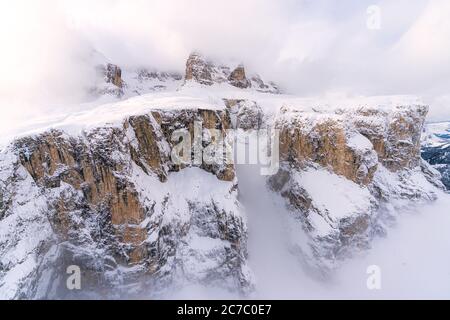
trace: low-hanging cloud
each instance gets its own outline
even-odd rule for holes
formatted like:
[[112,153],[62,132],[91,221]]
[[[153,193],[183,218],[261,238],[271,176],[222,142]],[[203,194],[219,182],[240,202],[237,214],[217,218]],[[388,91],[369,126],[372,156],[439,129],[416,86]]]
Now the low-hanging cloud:
[[[79,1],[31,0],[6,1],[0,0],[2,49],[0,53],[0,87],[3,115],[7,114],[5,100],[26,106],[16,110],[21,113],[41,110],[38,105],[59,105],[82,100],[84,91],[94,77],[90,59],[92,52],[97,51],[113,62],[125,67],[141,66],[182,72],[188,54],[195,49],[219,60],[234,59],[243,61],[248,68],[280,83],[287,91],[303,95],[319,95],[337,92],[348,95],[418,94],[434,105],[432,116],[439,119],[450,118],[449,95],[450,63],[446,61],[450,53],[450,24],[447,18],[450,13],[450,4],[444,0],[393,1],[381,0],[348,1],[341,3],[327,0],[275,1],[264,0],[228,1],[195,0],[191,1],[169,0],[136,1],[116,0]],[[381,15],[380,29],[373,30],[367,27],[367,8],[372,5],[379,6]]]

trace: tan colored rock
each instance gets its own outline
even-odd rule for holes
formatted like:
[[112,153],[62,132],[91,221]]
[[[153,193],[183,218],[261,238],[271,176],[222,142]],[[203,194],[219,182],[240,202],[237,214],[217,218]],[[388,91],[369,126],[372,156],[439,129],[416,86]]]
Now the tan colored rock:
[[[355,182],[366,185],[370,183],[377,168],[377,161],[393,172],[405,169],[410,169],[420,165],[420,138],[428,107],[419,106],[400,106],[387,111],[382,108],[363,107],[356,110],[351,109],[330,114],[301,112],[284,110],[289,115],[278,120],[278,127],[281,131],[281,142],[280,149],[282,160],[303,163],[310,161],[332,169],[337,174],[342,175]],[[371,142],[373,151],[379,156],[376,160],[371,150],[358,150],[353,147],[350,139],[359,133]]]
[[205,85],[210,86],[214,84],[228,83],[228,84],[241,89],[252,88],[260,92],[278,94],[280,91],[277,85],[272,82],[265,83],[260,76],[256,75],[247,76],[244,65],[240,65],[233,70],[229,66],[222,64],[216,64],[205,57],[198,53],[192,53],[187,60],[185,78],[186,81],[193,81]]
[[420,105],[414,106],[400,106],[396,107],[390,112],[384,111],[377,108],[362,108],[353,115],[348,114],[349,119],[353,119],[353,122],[358,131],[369,139],[377,152],[382,163],[390,170],[394,172],[404,169],[408,169],[416,167],[420,165],[420,139],[422,131],[428,111],[428,107]]
[[[232,129],[231,121],[229,113],[227,110],[214,110],[200,109],[198,110],[188,110],[181,112],[170,112],[162,110],[157,110],[151,113],[161,127],[161,132],[163,133],[171,148],[173,147],[173,143],[171,140],[173,132],[180,129],[187,129],[191,136],[191,140],[194,141],[194,122],[201,122],[203,129],[219,130],[225,138],[227,135],[227,130]],[[235,177],[235,168],[233,164],[213,165],[203,164],[199,167],[217,176],[219,180],[228,181],[233,181]],[[172,165],[171,170],[177,171],[183,169]],[[204,147],[206,147],[206,141],[203,141]]]
[[[47,187],[57,187],[64,182],[83,192],[89,205],[95,210],[100,207],[109,208],[111,216],[111,224],[117,226],[118,236],[131,246],[130,256],[135,258],[139,256],[135,252],[143,252],[141,238],[126,236],[123,232],[129,233],[128,226],[123,230],[123,226],[140,224],[144,218],[144,211],[140,203],[138,195],[131,184],[118,180],[114,172],[119,172],[125,168],[125,164],[119,163],[105,163],[101,155],[90,153],[87,146],[72,144],[58,132],[54,131],[38,138],[33,144],[35,148],[31,155],[20,154],[21,162],[38,184]],[[65,208],[70,204],[61,198],[56,205],[57,218],[57,228],[61,228],[62,234],[67,234],[69,219],[64,215],[70,211]],[[112,132],[110,137],[113,143],[116,134]],[[135,233],[146,232],[136,227]],[[145,256],[140,257],[139,262]],[[132,263],[138,263],[135,259]]]
[[120,88],[122,88],[123,87],[122,72],[121,68],[116,65],[108,63],[106,67],[105,74],[105,79],[107,83],[111,83]]
[[251,82],[247,79],[244,66],[240,65],[235,70],[231,72],[230,76],[228,78],[229,83],[233,86],[243,89],[245,89],[251,87]]
[[185,78],[187,81],[191,80],[195,81],[204,85],[211,85],[214,83],[212,75],[213,71],[213,67],[211,63],[205,60],[200,54],[196,53],[192,53],[189,57],[186,64],[186,73]]
[[167,173],[163,164],[168,162],[168,155],[163,153],[161,149],[161,138],[158,134],[160,127],[156,128],[157,123],[149,115],[143,115],[145,116],[131,117],[124,125],[126,131],[129,125],[132,127],[137,140],[138,147],[137,151],[131,144],[130,148],[132,158],[147,174],[151,171],[156,173],[162,182],[167,181]]
[[377,168],[377,162],[374,158],[374,154],[373,150],[357,150],[349,143],[349,139],[354,133],[339,121],[331,117],[322,119],[318,121],[307,115],[298,114],[292,122],[278,122],[277,127],[280,131],[280,160],[303,166],[309,162],[313,162],[330,169],[335,173],[343,176],[350,180],[360,184],[366,185],[370,183]]
[[[39,186],[47,188],[60,187],[63,181],[82,193],[85,200],[92,211],[107,210],[111,226],[115,228],[116,235],[128,248],[126,259],[132,264],[144,261],[148,253],[144,241],[147,236],[147,229],[139,226],[145,219],[145,211],[133,184],[122,178],[122,174],[129,171],[133,162],[147,174],[156,174],[161,182],[165,182],[169,171],[182,170],[171,164],[169,155],[171,144],[171,135],[176,129],[185,128],[194,136],[194,121],[203,122],[203,128],[220,130],[224,135],[231,126],[228,112],[219,110],[197,110],[193,109],[173,112],[155,111],[148,115],[132,117],[125,121],[122,128],[102,128],[94,130],[85,136],[85,140],[70,138],[57,131],[46,133],[34,138],[26,138],[16,143],[20,150],[20,161]],[[68,235],[68,231],[76,228],[68,217],[74,198],[60,198],[53,206],[56,213],[55,227],[65,239]],[[235,180],[235,169],[233,164],[215,165],[202,164],[201,168],[217,176],[218,180],[231,181]],[[115,150],[130,157],[118,158],[110,156]]]
[[[379,219],[388,212],[383,205],[391,199],[422,199],[431,200],[436,198],[434,191],[426,190],[410,177],[422,171],[423,177],[432,183],[436,181],[435,174],[425,167],[420,159],[420,138],[428,107],[417,105],[406,106],[349,108],[329,111],[307,111],[296,109],[282,108],[276,120],[276,128],[280,129],[280,149],[281,169],[277,174],[269,179],[269,185],[286,199],[296,218],[301,221],[301,225],[314,240],[311,242],[312,254],[316,259],[325,261],[324,266],[332,265],[335,261],[349,256],[355,249],[368,248],[374,234],[383,234],[385,230]],[[339,197],[337,201],[324,204],[314,188],[322,186],[332,188],[325,191],[334,197]],[[305,178],[306,172],[326,172],[315,185],[311,177]],[[349,206],[348,215],[330,215],[333,209]],[[337,176],[340,180],[344,177],[351,181],[332,182]],[[356,200],[358,193],[361,197],[360,202]],[[387,174],[386,169],[390,170],[393,174]]]

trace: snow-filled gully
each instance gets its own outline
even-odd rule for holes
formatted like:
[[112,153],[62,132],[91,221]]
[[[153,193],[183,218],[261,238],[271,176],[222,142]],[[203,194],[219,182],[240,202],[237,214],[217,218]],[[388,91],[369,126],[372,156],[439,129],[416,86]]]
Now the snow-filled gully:
[[302,272],[297,258],[289,252],[288,239],[285,223],[288,215],[282,199],[277,195],[271,192],[266,185],[266,177],[260,175],[259,167],[255,165],[242,165],[237,167],[237,172],[239,181],[240,199],[246,210],[249,232],[248,248],[249,252],[249,264],[255,275],[257,288],[256,293],[256,298],[280,298],[280,293],[285,294],[287,298],[296,292],[289,292],[293,282],[300,277]]
[[[249,265],[255,276],[256,290],[249,298],[264,299],[275,299],[350,298],[354,299],[365,298],[377,299],[416,298],[448,298],[450,294],[450,260],[447,254],[450,250],[450,235],[444,230],[450,223],[450,195],[442,193],[436,203],[424,205],[399,214],[398,224],[390,230],[386,238],[377,239],[369,251],[347,261],[327,280],[319,280],[303,269],[300,259],[289,250],[289,222],[290,216],[284,200],[278,195],[269,190],[266,184],[266,177],[260,175],[259,167],[254,165],[237,165],[240,199],[245,208],[248,221],[249,235],[248,245],[249,255]],[[369,267],[375,265],[381,269],[381,290],[370,290],[367,285]],[[302,237],[302,231],[298,230],[299,236]]]

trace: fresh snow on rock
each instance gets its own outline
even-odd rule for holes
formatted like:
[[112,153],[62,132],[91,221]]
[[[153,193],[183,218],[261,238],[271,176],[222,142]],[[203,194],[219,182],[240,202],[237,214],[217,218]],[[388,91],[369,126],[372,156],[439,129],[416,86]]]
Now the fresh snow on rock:
[[[360,186],[357,184],[342,177],[322,169],[317,170],[309,169],[304,172],[296,174],[294,178],[309,194],[313,200],[313,204],[318,207],[321,211],[326,212],[327,216],[322,218],[327,219],[334,223],[349,216],[358,212],[370,212],[372,197],[368,189]],[[320,229],[317,229],[317,232],[322,233]]]

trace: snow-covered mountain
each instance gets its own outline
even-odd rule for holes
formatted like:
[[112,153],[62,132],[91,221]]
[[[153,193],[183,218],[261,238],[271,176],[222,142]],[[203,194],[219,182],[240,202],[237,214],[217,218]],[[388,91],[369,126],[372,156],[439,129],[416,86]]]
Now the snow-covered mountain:
[[198,53],[192,53],[189,57],[186,64],[186,72],[185,76],[176,72],[164,71],[143,68],[131,69],[124,69],[114,64],[99,54],[94,54],[92,61],[96,65],[98,76],[98,80],[96,86],[90,90],[94,96],[108,95],[115,96],[122,99],[153,92],[164,91],[175,91],[183,85],[192,81],[208,86],[216,84],[228,84],[234,87],[244,89],[252,89],[259,92],[272,93],[281,93],[279,88],[274,82],[265,82],[258,74],[254,74],[247,76],[244,66],[240,64],[233,66],[215,63]]
[[[377,97],[329,101],[303,98],[282,94],[277,86],[256,76],[247,76],[245,67],[216,64],[198,54],[192,54],[187,61],[185,75],[145,70],[127,74],[118,66],[109,63],[100,68],[103,82],[94,90],[96,94],[110,94],[129,99],[97,106],[60,118],[43,121],[40,127],[21,134],[3,148],[0,154],[0,297],[5,298],[78,298],[157,297],[169,287],[182,288],[192,284],[217,287],[247,296],[259,285],[249,264],[247,207],[239,186],[252,176],[240,175],[234,162],[212,163],[189,161],[177,164],[172,157],[180,140],[177,132],[184,130],[188,133],[183,139],[195,138],[196,122],[201,124],[201,134],[196,146],[209,150],[215,155],[223,155],[229,146],[237,144],[250,145],[256,131],[268,128],[273,142],[279,134],[279,170],[260,180],[259,187],[280,198],[280,211],[288,211],[290,246],[299,259],[298,268],[307,268],[324,277],[355,253],[369,248],[374,237],[385,234],[400,208],[435,201],[444,189],[438,172],[420,157],[421,136],[428,108],[413,97]],[[82,269],[83,288],[80,292],[66,289],[66,268],[73,264]],[[213,132],[220,132],[225,139],[218,144]],[[182,154],[189,160],[196,155]]]
[[442,174],[442,180],[448,190],[450,190],[450,122],[441,122],[439,123],[433,123],[427,124],[424,133],[423,138],[422,157],[432,165],[437,170]]

